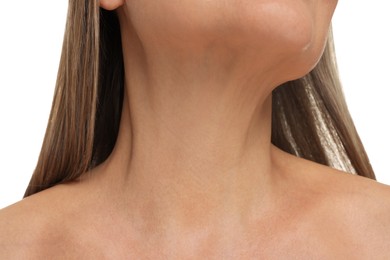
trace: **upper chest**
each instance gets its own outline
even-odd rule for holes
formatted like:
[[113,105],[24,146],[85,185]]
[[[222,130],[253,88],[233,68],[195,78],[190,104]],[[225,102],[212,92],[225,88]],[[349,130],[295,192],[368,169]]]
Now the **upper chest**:
[[[370,259],[374,256],[382,256],[387,254],[376,245],[368,243],[363,244],[361,239],[353,237],[347,229],[343,229],[338,225],[333,226],[326,223],[320,228],[314,228],[307,224],[293,224],[279,228],[273,227],[266,229],[260,228],[247,233],[250,235],[240,235],[233,237],[227,234],[212,237],[195,243],[193,239],[180,238],[169,241],[162,241],[158,242],[152,237],[146,239],[120,233],[107,234],[106,232],[92,231],[87,229],[81,230],[69,236],[58,237],[40,244],[39,250],[35,250],[33,255],[38,259],[46,258],[55,259],[65,258],[70,259],[192,259]],[[33,259],[31,252],[28,252],[29,259]]]
[[[289,237],[275,238],[271,241],[264,243],[262,239],[257,241],[238,241],[234,246],[222,248],[217,248],[213,247],[218,241],[198,247],[189,246],[173,248],[175,247],[162,248],[149,243],[133,242],[126,244],[119,241],[98,241],[68,241],[64,243],[49,243],[40,245],[38,250],[31,251],[27,250],[24,256],[30,259],[374,259],[371,257],[380,256],[385,256],[384,252],[370,250],[368,245],[361,245],[346,241],[342,241],[337,238],[337,234],[334,234],[335,238],[327,237],[308,236],[304,239],[301,237]],[[184,241],[180,243],[182,245]]]

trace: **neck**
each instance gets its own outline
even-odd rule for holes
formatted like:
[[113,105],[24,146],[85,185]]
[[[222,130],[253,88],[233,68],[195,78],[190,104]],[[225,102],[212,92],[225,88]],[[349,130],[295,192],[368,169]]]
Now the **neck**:
[[[125,69],[125,94],[120,128],[116,146],[108,159],[101,167],[108,188],[111,194],[116,194],[127,210],[144,221],[153,221],[164,227],[179,227],[188,228],[227,223],[242,223],[254,217],[253,213],[269,206],[275,175],[273,161],[271,139],[271,92],[273,86],[261,67],[252,68],[250,64],[255,64],[251,53],[238,55],[230,49],[200,49],[192,55],[183,52],[153,51],[152,46],[148,48],[135,41],[135,35],[123,38]],[[122,35],[132,35],[127,32]]]

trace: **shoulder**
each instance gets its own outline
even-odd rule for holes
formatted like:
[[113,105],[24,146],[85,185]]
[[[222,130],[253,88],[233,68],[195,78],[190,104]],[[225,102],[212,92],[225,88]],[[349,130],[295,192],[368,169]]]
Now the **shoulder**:
[[364,177],[348,174],[339,173],[336,177],[332,177],[333,182],[339,182],[331,187],[331,182],[329,185],[331,192],[325,205],[329,208],[334,209],[333,213],[328,215],[336,225],[338,230],[338,234],[343,234],[345,243],[349,245],[352,250],[358,251],[360,255],[368,258],[375,257],[379,259],[390,257],[389,249],[390,247],[390,188],[389,186]]
[[322,186],[328,194],[327,198],[329,203],[336,207],[341,212],[348,213],[352,217],[357,218],[373,225],[382,225],[388,228],[390,232],[390,186],[368,178],[356,175],[357,174],[348,173],[327,167],[319,166],[320,175],[323,180]]
[[60,248],[60,241],[66,239],[66,229],[67,224],[63,221],[65,218],[64,214],[68,214],[64,210],[65,195],[63,187],[54,187],[33,195],[22,200],[12,205],[0,210],[0,259],[34,259],[34,256],[49,256],[49,251],[47,254],[45,248]]
[[356,218],[358,220],[364,220],[367,224],[385,227],[389,233],[389,239],[390,237],[390,186],[381,183],[371,179],[353,174],[341,172],[336,170],[332,169],[328,170],[329,176],[325,185],[327,185],[329,193],[329,202],[334,202],[333,205],[336,205],[341,212],[348,213],[352,218]]
[[353,174],[344,172],[304,160],[299,159],[297,163],[297,167],[306,178],[310,180],[305,186],[310,194],[319,194],[316,209],[317,213],[315,222],[322,234],[328,234],[330,239],[339,239],[343,245],[345,250],[349,249],[352,255],[354,253],[359,252],[359,257],[369,257],[377,256],[380,260],[384,257],[389,257],[390,239],[390,186],[383,184],[371,179]]
[[350,199],[354,198],[361,203],[368,200],[374,200],[376,201],[375,205],[386,204],[390,204],[390,186],[371,179],[354,174],[335,169],[304,159],[300,158],[277,149],[275,153],[278,158],[276,163],[278,168],[282,169],[286,174],[291,175],[294,182],[302,184],[301,186],[308,189],[313,192],[324,193],[328,196],[336,196],[350,198]]
[[338,196],[340,199],[339,210],[350,217],[346,218],[352,223],[356,224],[365,238],[373,242],[379,239],[386,239],[387,245],[390,248],[390,186],[378,182],[364,177],[345,173],[346,174],[340,173],[339,176],[334,178],[334,181],[339,181],[339,182],[334,189],[334,193],[332,196],[335,200]]
[[354,174],[335,169],[279,151],[278,152],[280,162],[278,167],[282,168],[287,174],[291,174],[295,183],[299,183],[302,189],[306,189],[310,193],[317,193],[323,195],[321,198],[333,199],[335,203],[342,200],[348,202],[344,207],[352,206],[358,204],[363,207],[375,207],[379,210],[390,212],[390,186],[371,179]]
[[360,254],[355,257],[371,259],[375,255],[378,259],[389,258],[390,238],[390,186],[378,182],[368,178],[330,168],[280,151],[275,152],[275,160],[284,180],[289,180],[288,186],[284,186],[284,192],[290,204],[293,197],[300,210],[307,209],[306,225],[311,227],[311,231],[316,235],[320,245],[332,245],[331,252],[337,250],[341,252],[349,251],[348,255]]

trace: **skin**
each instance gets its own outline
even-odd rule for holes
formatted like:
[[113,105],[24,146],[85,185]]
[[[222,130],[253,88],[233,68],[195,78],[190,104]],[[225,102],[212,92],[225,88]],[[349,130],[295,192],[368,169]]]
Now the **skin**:
[[385,259],[390,245],[390,187],[371,180],[345,173],[286,154],[271,144],[271,91],[281,83],[304,76],[315,66],[322,54],[332,15],[337,3],[333,0],[267,0],[249,1],[227,0],[210,1],[176,0],[100,0],[101,6],[109,10],[117,10],[121,26],[126,77],[125,97],[118,140],[113,152],[104,163],[82,177],[78,182],[57,186],[32,196],[0,212],[0,258],[45,258],[170,259],[251,259],[255,258],[276,259]]

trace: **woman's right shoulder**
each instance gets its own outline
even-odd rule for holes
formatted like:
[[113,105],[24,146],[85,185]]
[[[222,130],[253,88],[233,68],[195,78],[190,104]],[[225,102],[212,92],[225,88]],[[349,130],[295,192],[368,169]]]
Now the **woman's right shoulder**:
[[18,202],[0,210],[0,259],[7,259],[22,258],[27,256],[24,251],[29,250],[31,251],[36,243],[38,234],[38,226],[42,221],[42,217],[39,209],[42,208],[36,204],[37,200],[35,199],[26,198]]
[[35,259],[34,256],[42,255],[46,248],[51,247],[60,241],[63,241],[66,237],[66,223],[61,223],[65,218],[66,213],[64,209],[67,208],[66,203],[64,188],[56,186],[30,196],[18,202],[0,210],[0,259]]

